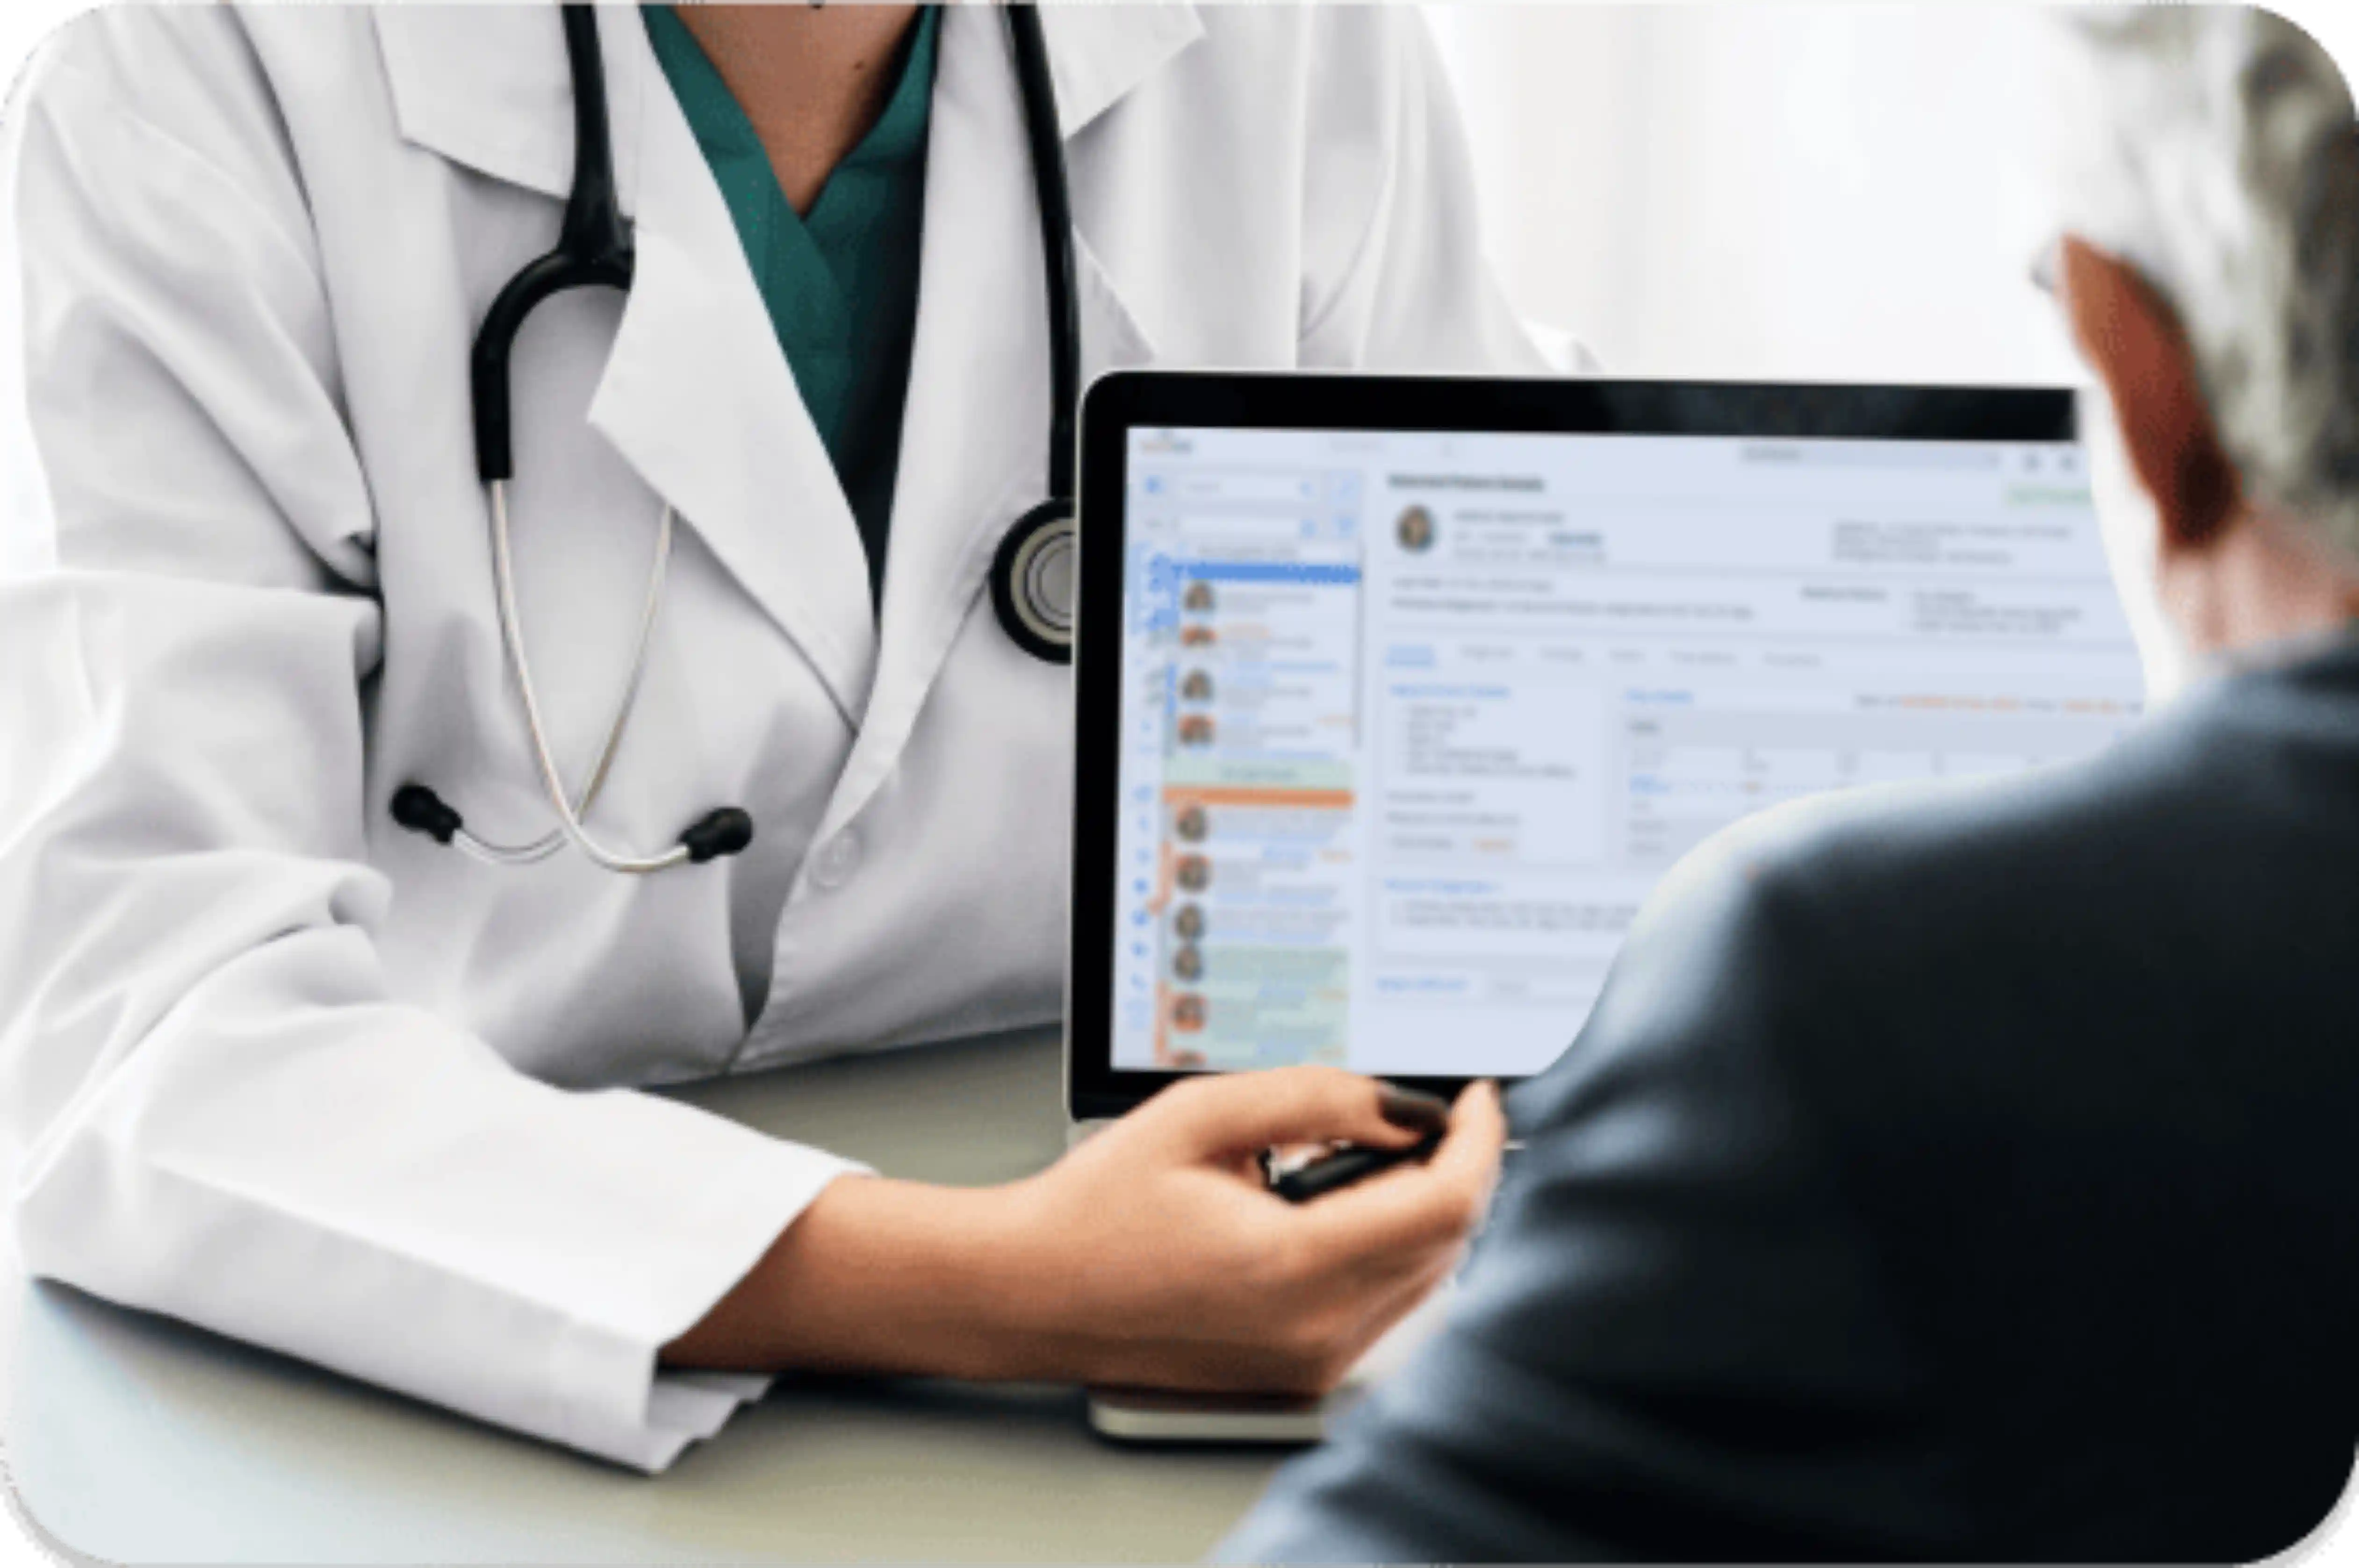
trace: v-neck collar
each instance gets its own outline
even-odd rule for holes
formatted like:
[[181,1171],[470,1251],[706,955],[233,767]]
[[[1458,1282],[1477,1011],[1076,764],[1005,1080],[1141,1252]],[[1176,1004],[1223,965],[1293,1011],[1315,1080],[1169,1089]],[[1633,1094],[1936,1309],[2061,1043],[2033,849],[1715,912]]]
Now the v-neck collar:
[[900,75],[879,116],[864,138],[842,158],[816,200],[805,221],[817,223],[845,173],[901,165],[923,155],[928,126],[939,16],[937,6],[922,7],[904,49]]
[[938,22],[935,7],[923,8],[904,48],[897,82],[873,126],[833,169],[807,213],[798,214],[788,201],[752,123],[685,22],[668,5],[647,5],[643,10],[651,44],[719,185],[784,347],[792,354],[804,351],[844,351],[853,338],[853,290],[842,268],[856,256],[868,222],[858,204],[864,188],[902,174],[925,155]]

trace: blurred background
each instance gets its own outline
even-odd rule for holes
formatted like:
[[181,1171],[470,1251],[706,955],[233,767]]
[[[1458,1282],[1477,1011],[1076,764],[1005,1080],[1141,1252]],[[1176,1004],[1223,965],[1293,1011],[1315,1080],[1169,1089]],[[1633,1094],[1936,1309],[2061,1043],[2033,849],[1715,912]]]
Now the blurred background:
[[1426,12],[1456,84],[1476,159],[1491,251],[1511,294],[1527,315],[1575,333],[1616,373],[1727,377],[2058,382],[2079,377],[2050,306],[2027,282],[2030,259],[2053,232],[2036,168],[2056,104],[2039,78],[2042,8],[2018,5],[1625,5],[1440,4]]

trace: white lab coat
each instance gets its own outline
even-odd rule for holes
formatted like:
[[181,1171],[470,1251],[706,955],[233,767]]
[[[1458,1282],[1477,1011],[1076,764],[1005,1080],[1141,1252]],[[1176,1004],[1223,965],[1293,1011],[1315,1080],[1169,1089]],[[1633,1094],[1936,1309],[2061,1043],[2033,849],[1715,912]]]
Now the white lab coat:
[[[0,557],[0,1087],[25,1155],[13,1189],[23,1258],[33,1271],[635,1466],[659,1468],[760,1384],[654,1373],[657,1348],[699,1319],[844,1163],[634,1088],[1052,1018],[1060,1001],[1070,809],[1068,676],[1016,651],[995,623],[983,578],[1000,533],[1044,489],[1047,355],[1039,239],[1013,76],[997,17],[960,6],[944,17],[929,156],[920,300],[880,631],[872,614],[859,535],[764,314],[722,199],[630,9],[602,13],[620,186],[639,247],[632,294],[566,297],[527,328],[516,365],[519,587],[554,741],[570,771],[593,753],[625,665],[661,499],[683,523],[643,692],[593,823],[611,842],[653,849],[712,805],[743,804],[759,829],[741,858],[642,880],[608,875],[569,850],[529,869],[493,869],[395,827],[386,801],[406,780],[435,786],[485,836],[516,842],[549,827],[503,659],[466,396],[470,333],[500,283],[552,241],[572,157],[567,74],[551,8],[109,8],[70,27],[38,59],[9,116],[4,171],[22,355],[0,385],[19,492]],[[1545,369],[1481,265],[1462,138],[1419,17],[1396,9],[1054,9],[1045,17],[1071,165],[1086,371],[1142,363]]]

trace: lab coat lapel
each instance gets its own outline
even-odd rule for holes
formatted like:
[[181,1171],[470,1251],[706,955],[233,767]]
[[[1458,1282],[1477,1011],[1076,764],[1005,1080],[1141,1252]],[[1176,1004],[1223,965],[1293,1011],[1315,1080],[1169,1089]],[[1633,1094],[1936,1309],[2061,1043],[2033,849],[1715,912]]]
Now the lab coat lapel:
[[851,722],[859,723],[875,668],[875,629],[865,558],[855,522],[778,343],[721,193],[678,103],[664,82],[643,28],[632,28],[622,42],[647,87],[641,121],[642,188],[636,230],[637,262],[633,288],[589,417],[804,652]]
[[1194,5],[1177,2],[1108,5],[1068,5],[1042,6],[1041,18],[1057,96],[1060,129],[1070,138],[1202,34],[1202,24]]
[[[499,179],[561,199],[570,186],[572,157],[571,89],[557,6],[544,4],[497,5],[421,5],[404,2],[375,5],[372,11],[397,123],[406,140]],[[625,213],[634,211],[644,86],[626,36],[642,28],[635,7],[601,5],[599,32],[609,76],[609,108],[618,193]]]
[[[951,648],[973,616],[991,616],[984,579],[1009,524],[1048,496],[1049,362],[1046,284],[1037,205],[1016,85],[1001,18],[991,6],[949,6],[945,7],[929,142],[919,309],[892,518],[877,675],[858,739],[820,833],[821,838],[856,814],[894,767]],[[1185,25],[1105,35],[1124,48],[1060,54],[1063,28],[1050,37],[1060,119],[1070,134],[1199,30],[1190,11]],[[1113,365],[1147,362],[1154,350],[1086,243],[1076,237],[1084,379]]]
[[[656,60],[635,6],[599,8],[620,195],[634,221],[638,265],[619,329],[589,412],[590,421],[801,650],[850,723],[859,723],[877,661],[865,558],[853,518],[777,341],[720,191]],[[570,185],[572,157],[571,92],[555,6],[395,5],[377,8],[379,38],[405,138],[496,178],[561,199]]]

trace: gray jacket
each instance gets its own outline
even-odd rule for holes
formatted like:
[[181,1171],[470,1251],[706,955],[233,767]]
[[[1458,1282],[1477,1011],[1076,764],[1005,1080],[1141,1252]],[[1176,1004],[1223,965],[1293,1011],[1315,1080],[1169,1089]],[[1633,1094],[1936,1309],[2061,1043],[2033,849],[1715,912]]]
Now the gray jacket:
[[2352,1474],[2359,1407],[2359,638],[2212,681],[2095,759],[1997,784],[1839,798],[1771,813],[1719,838],[1672,873],[1635,927],[1589,1024],[1558,1064],[1510,1098],[1524,1152],[1467,1272],[1447,1331],[1322,1449],[1288,1467],[1222,1553],[1245,1560],[1924,1557],[2252,1561],[2296,1542],[2332,1509]]

